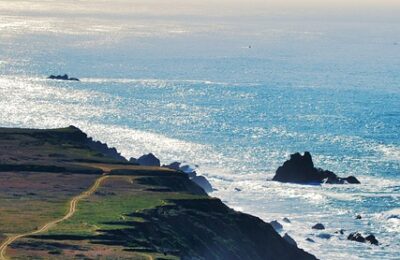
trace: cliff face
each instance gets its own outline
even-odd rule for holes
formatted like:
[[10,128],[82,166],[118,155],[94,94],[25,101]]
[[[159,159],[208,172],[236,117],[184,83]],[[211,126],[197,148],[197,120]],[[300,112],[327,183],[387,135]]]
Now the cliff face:
[[[229,208],[217,199],[204,198],[192,200],[173,200],[170,206],[161,206],[131,215],[144,219],[144,222],[125,224],[127,230],[132,230],[132,232],[105,232],[99,236],[100,240],[112,238],[120,238],[121,244],[125,246],[133,245],[169,255],[175,255],[185,259],[275,259],[314,259],[311,255],[289,244],[278,235],[269,224],[256,217],[238,212]],[[115,226],[123,224],[122,222],[114,222]]]
[[[32,205],[40,205],[41,201],[48,200],[56,195],[46,196],[44,191],[47,187],[57,194],[57,186],[64,184],[62,191],[68,190],[67,181],[74,176],[73,183],[89,174],[93,175],[105,173],[107,177],[90,197],[80,203],[74,215],[66,221],[60,223],[45,232],[22,238],[10,245],[12,257],[26,258],[34,257],[67,259],[76,258],[90,258],[99,254],[110,259],[144,259],[150,257],[154,259],[315,259],[313,256],[290,244],[280,237],[270,225],[256,217],[232,210],[218,199],[210,197],[185,174],[173,170],[160,167],[139,166],[129,163],[114,150],[99,142],[95,142],[74,126],[65,129],[43,130],[15,129],[0,129],[0,173],[9,176],[37,176],[38,184],[32,182],[25,190],[41,184],[41,196],[31,195]],[[19,216],[25,214],[27,209],[21,207],[9,211],[20,225]],[[9,187],[0,192],[0,197],[15,193],[15,185]],[[65,211],[62,207],[52,213],[50,208],[48,213],[50,218]],[[58,174],[56,178],[40,178],[49,174]],[[4,204],[0,199],[0,207],[13,207],[13,204]],[[4,238],[2,227],[0,222],[0,238]],[[7,234],[13,233],[8,227]],[[17,227],[14,233],[18,235]]]

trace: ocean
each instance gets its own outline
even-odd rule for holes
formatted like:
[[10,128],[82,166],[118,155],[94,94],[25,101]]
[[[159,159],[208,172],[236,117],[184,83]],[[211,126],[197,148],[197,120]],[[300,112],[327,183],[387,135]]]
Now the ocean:
[[[125,13],[118,8],[107,14],[100,4],[89,13],[71,1],[63,1],[51,7],[41,1],[1,1],[0,6],[0,126],[45,128],[75,125],[93,137],[115,147],[128,158],[152,152],[164,163],[180,161],[196,167],[198,173],[207,177],[216,190],[209,195],[221,198],[230,207],[259,217],[266,221],[278,220],[285,226],[281,234],[287,233],[295,239],[300,247],[322,259],[400,259],[400,25],[394,20],[334,20],[268,17],[262,16],[226,17],[198,14],[194,16],[157,14],[144,10]],[[275,171],[292,153],[310,151],[316,166],[333,171],[341,176],[355,175],[362,185],[329,185],[313,186],[279,183],[271,181]],[[382,244],[378,246],[347,241],[347,234],[357,231],[366,234],[373,233]],[[64,73],[80,78],[80,82],[47,80],[47,75]],[[327,230],[319,231],[310,229],[315,223],[323,223]],[[345,230],[344,236],[334,232],[341,229]],[[282,222],[283,217],[289,218],[291,223]],[[359,213],[361,220],[354,219]]]

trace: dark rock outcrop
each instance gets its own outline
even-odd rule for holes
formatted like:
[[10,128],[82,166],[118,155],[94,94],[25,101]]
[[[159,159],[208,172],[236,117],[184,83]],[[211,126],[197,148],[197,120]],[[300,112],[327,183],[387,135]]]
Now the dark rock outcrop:
[[319,234],[316,236],[322,239],[329,239],[333,236],[330,234],[326,233],[323,233]]
[[350,184],[360,184],[360,182],[357,178],[353,176],[348,176],[350,177],[344,178],[345,182],[349,183]]
[[179,162],[172,162],[171,164],[167,165],[163,165],[163,167],[178,171],[180,170],[180,167],[181,163]]
[[191,167],[188,165],[184,165],[182,166],[180,162],[176,161],[168,165],[161,166],[167,168],[171,169],[185,173],[189,178],[192,181],[202,188],[204,191],[208,193],[213,191],[212,185],[210,183],[204,176],[197,176],[197,172]]
[[276,231],[279,231],[283,229],[283,226],[276,220],[272,221],[269,223]]
[[313,243],[315,243],[315,241],[314,240],[310,238],[306,238],[306,241]]
[[204,176],[196,176],[192,178],[190,178],[191,180],[202,188],[203,188],[204,191],[208,193],[213,191],[212,185],[210,183]]
[[81,81],[78,78],[70,77],[66,74],[62,75],[51,75],[47,78],[49,79],[62,80],[77,81]]
[[140,165],[147,166],[155,166],[160,167],[160,160],[155,156],[151,153],[143,155],[137,159],[137,163]]
[[379,245],[379,242],[373,234],[371,234],[365,237],[361,236],[363,235],[357,232],[354,232],[349,235],[347,239],[349,240],[358,242],[363,243],[369,242],[370,243],[373,245]]
[[304,184],[322,184],[320,183],[339,184],[349,183],[353,184],[360,183],[354,176],[350,176],[346,178],[339,177],[334,173],[330,171],[314,167],[314,166],[310,152],[305,152],[304,155],[297,153],[291,155],[289,160],[285,162],[282,166],[278,168],[274,177],[273,178],[274,181],[295,183]]
[[133,157],[132,156],[129,160],[129,163],[136,164],[138,164],[137,159]]
[[126,161],[126,159],[118,152],[116,148],[112,147],[108,147],[108,145],[99,141],[95,141],[90,137],[88,137],[87,141],[87,145],[92,149],[103,155],[103,156],[112,158],[117,160]]
[[320,230],[324,230],[325,228],[323,224],[319,223],[315,224],[317,225],[312,226],[312,229]]
[[291,223],[291,221],[287,218],[285,217],[281,220],[287,223]]
[[296,247],[297,247],[297,244],[295,240],[290,236],[286,233],[285,234],[283,237],[284,241],[285,240],[290,244]]
[[379,245],[379,242],[373,234],[368,235],[366,238],[365,236],[365,240],[369,242],[374,245]]
[[349,240],[358,242],[365,243],[366,240],[365,239],[360,233],[356,232],[350,234],[349,235],[347,238]]
[[186,173],[191,178],[195,177],[197,174],[197,173],[193,168],[188,165],[183,165],[179,162],[175,161],[168,165],[164,165],[161,167],[163,167]]

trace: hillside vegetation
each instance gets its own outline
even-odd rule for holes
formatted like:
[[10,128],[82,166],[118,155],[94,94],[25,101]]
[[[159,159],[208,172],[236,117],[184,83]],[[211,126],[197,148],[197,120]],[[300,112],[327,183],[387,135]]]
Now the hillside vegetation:
[[[94,141],[76,127],[46,130],[0,128],[0,210],[0,239],[4,242],[7,238],[38,229],[50,221],[64,216],[69,209],[72,198],[81,198],[76,205],[76,210],[72,216],[43,232],[24,236],[15,240],[5,250],[7,257],[18,259],[175,259],[314,259],[313,256],[288,243],[277,234],[270,225],[256,217],[234,211],[222,203],[219,199],[210,197],[184,173],[164,168],[140,166],[129,163],[114,149]],[[100,176],[102,180],[93,193],[80,197]]]

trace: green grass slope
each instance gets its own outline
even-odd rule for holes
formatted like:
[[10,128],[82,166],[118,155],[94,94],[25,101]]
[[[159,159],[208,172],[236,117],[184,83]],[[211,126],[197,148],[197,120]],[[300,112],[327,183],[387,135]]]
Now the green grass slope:
[[[75,127],[53,130],[0,129],[0,176],[2,167],[8,167],[7,174],[14,172],[22,177],[26,166],[44,167],[39,171],[31,171],[30,174],[43,175],[45,167],[60,167],[51,169],[44,174],[58,174],[57,180],[71,175],[71,170],[78,173],[70,183],[65,183],[61,190],[68,192],[73,189],[77,178],[88,176],[99,176],[104,170],[108,174],[95,193],[79,202],[74,216],[43,233],[19,239],[11,245],[7,252],[10,257],[18,259],[211,259],[315,259],[313,256],[289,244],[276,233],[271,226],[256,217],[230,209],[218,199],[210,197],[183,173],[156,167],[140,167],[128,164],[116,151],[94,141]],[[27,210],[0,202],[0,207],[16,212],[23,216]],[[44,185],[38,198],[38,202],[50,200],[44,192],[48,186]],[[47,216],[60,216],[60,207],[51,212],[46,212]],[[17,216],[15,221],[20,223]],[[12,233],[16,231],[7,230]]]

